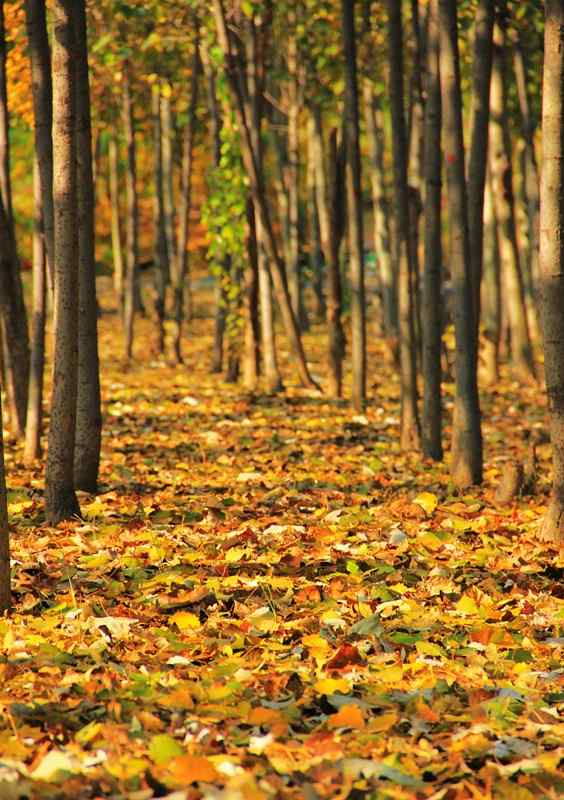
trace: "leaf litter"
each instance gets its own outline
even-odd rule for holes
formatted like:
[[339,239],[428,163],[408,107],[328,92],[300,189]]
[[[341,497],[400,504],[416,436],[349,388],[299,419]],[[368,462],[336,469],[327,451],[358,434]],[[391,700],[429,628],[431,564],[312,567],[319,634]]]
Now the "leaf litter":
[[[398,383],[382,352],[371,354],[383,370],[364,416],[355,416],[345,403],[311,396],[290,384],[285,397],[248,396],[207,373],[208,327],[197,320],[185,368],[175,369],[160,361],[134,364],[125,375],[108,320],[101,319],[105,423],[100,495],[80,497],[84,518],[51,530],[42,522],[42,469],[24,469],[18,449],[8,449],[8,468],[13,536],[14,612],[0,621],[0,798],[92,798],[250,800],[274,798],[435,798],[556,798],[564,792],[563,556],[536,541],[536,530],[547,500],[549,449],[542,445],[537,495],[501,505],[493,498],[503,463],[524,449],[515,419],[525,411],[531,429],[544,428],[544,401],[536,388],[519,386],[506,377],[500,393],[485,395],[486,482],[480,490],[460,496],[449,486],[448,469],[399,452],[397,443]],[[323,338],[314,332],[306,342],[313,361],[323,362]],[[140,321],[140,336],[150,338],[149,322]]]

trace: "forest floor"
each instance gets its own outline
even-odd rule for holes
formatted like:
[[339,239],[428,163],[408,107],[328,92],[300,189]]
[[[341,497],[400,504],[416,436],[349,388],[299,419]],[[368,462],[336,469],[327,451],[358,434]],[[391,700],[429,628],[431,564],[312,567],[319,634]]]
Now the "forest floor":
[[[264,800],[271,798],[419,798],[532,800],[562,796],[564,741],[564,598],[562,556],[537,541],[537,527],[547,501],[549,456],[544,395],[539,388],[519,386],[506,371],[498,386],[483,395],[486,466],[484,487],[462,495],[449,486],[448,465],[434,465],[398,450],[399,382],[376,336],[370,335],[370,403],[361,417],[348,406],[299,390],[281,335],[286,394],[250,397],[209,372],[212,320],[195,320],[186,343],[186,366],[177,369],[151,353],[153,332],[150,320],[139,321],[135,364],[126,369],[117,317],[105,313],[100,322],[104,409],[103,457],[100,495],[80,497],[84,519],[51,529],[43,523],[43,467],[24,469],[20,451],[8,445],[7,461],[14,562],[14,612],[0,621],[0,799],[73,798]],[[496,504],[495,494],[505,463],[526,454],[525,429],[538,433],[539,476],[536,495]],[[316,329],[305,338],[313,371],[323,378],[325,337]]]

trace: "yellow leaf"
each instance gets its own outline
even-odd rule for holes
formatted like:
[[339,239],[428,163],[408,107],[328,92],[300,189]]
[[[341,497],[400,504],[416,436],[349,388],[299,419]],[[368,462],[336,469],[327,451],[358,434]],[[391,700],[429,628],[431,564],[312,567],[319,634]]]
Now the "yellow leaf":
[[361,709],[355,704],[342,705],[337,713],[330,716],[328,720],[329,726],[333,728],[344,728],[361,729],[365,727],[364,717]]
[[368,728],[372,732],[385,732],[394,726],[398,720],[398,714],[395,712],[390,712],[381,714],[370,720]]
[[185,611],[180,611],[171,616],[171,620],[181,631],[200,628],[201,624],[199,618],[193,613]]
[[385,668],[374,674],[377,679],[386,683],[395,683],[401,681],[403,677],[403,670],[402,666],[394,666]]
[[474,615],[479,613],[478,607],[473,599],[467,595],[463,595],[460,599],[456,605],[456,609],[459,614],[466,615]]
[[416,647],[417,651],[420,655],[439,656],[443,655],[443,651],[441,647],[433,643],[426,641],[416,641]]
[[246,553],[246,548],[242,547],[231,547],[225,554],[225,562],[232,563],[240,561]]
[[428,492],[423,492],[418,495],[412,502],[418,505],[430,516],[438,506],[438,499],[435,494]]
[[351,690],[350,683],[344,679],[336,679],[328,678],[316,682],[314,686],[315,691],[319,694],[330,695],[339,692],[337,693],[348,694]]

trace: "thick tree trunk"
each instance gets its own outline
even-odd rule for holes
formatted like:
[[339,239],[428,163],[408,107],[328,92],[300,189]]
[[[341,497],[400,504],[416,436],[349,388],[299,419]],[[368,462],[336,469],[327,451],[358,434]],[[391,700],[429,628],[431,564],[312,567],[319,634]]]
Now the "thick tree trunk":
[[184,318],[184,300],[185,292],[191,293],[189,270],[188,244],[190,229],[190,218],[192,195],[192,181],[194,157],[194,146],[197,120],[196,116],[201,68],[201,61],[198,42],[196,42],[192,68],[190,99],[188,109],[188,116],[183,136],[181,187],[178,240],[176,251],[176,265],[173,276],[174,316],[173,350],[177,363],[182,363],[182,329]]
[[46,250],[43,223],[43,200],[41,192],[41,182],[37,154],[34,163],[34,223],[33,246],[33,293],[30,370],[24,453],[24,461],[29,465],[41,456],[41,442],[43,415],[43,393],[45,353],[46,289]]
[[372,83],[366,79],[364,83],[365,117],[366,129],[370,151],[370,175],[372,192],[374,248],[377,259],[377,265],[381,295],[384,334],[394,355],[397,350],[398,332],[396,278],[393,268],[388,215],[389,211],[385,191],[384,150],[384,126],[383,115],[376,97]]
[[553,487],[551,503],[541,526],[541,538],[561,544],[564,540],[564,314],[564,257],[562,246],[564,227],[564,162],[562,155],[564,147],[564,5],[560,0],[545,0],[545,38],[543,82],[542,135],[542,155],[540,201],[540,262],[542,323],[544,342],[546,384],[549,402],[553,459]]
[[438,0],[431,0],[429,8],[429,25],[427,49],[427,97],[425,111],[425,149],[424,154],[425,176],[425,254],[423,284],[422,327],[422,368],[424,385],[422,429],[422,443],[424,456],[440,461],[443,457],[442,438],[442,412],[441,389],[442,311],[441,293],[442,271],[441,220],[441,92],[439,66],[439,33]]
[[120,218],[119,163],[119,151],[117,139],[113,134],[108,143],[108,164],[111,213],[111,232],[113,267],[113,281],[119,314],[123,316],[124,306],[124,286],[125,270]]
[[366,311],[363,243],[363,209],[361,175],[359,111],[356,52],[356,41],[354,0],[342,0],[342,30],[346,77],[345,108],[346,173],[347,219],[350,271],[352,347],[352,401],[354,409],[360,413],[364,408],[366,400]]
[[126,185],[127,204],[126,227],[126,270],[124,292],[124,314],[125,348],[126,360],[131,360],[133,353],[134,321],[135,309],[135,291],[137,278],[138,260],[138,230],[139,222],[138,201],[136,179],[136,147],[130,81],[130,68],[128,62],[124,63],[123,79],[123,120],[127,152]]
[[97,489],[100,456],[102,423],[98,347],[94,213],[95,204],[93,169],[86,7],[85,0],[75,0],[76,74],[76,115],[77,192],[79,235],[79,314],[78,337],[78,376],[74,476],[76,488],[95,493]]
[[501,326],[500,260],[498,229],[491,183],[491,177],[487,175],[485,191],[484,216],[484,262],[482,286],[482,303],[484,331],[483,356],[484,366],[484,376],[487,383],[494,386],[499,379],[499,353]]
[[397,241],[397,255],[399,263],[398,293],[401,402],[400,441],[402,449],[410,451],[419,447],[420,433],[417,405],[416,360],[412,287],[411,275],[414,271],[412,260],[412,249],[409,245],[410,228],[409,197],[407,179],[407,139],[404,112],[403,71],[403,38],[401,5],[394,0],[387,0],[389,23],[390,105],[391,103]]
[[156,351],[161,355],[165,352],[165,331],[164,327],[165,313],[165,290],[169,268],[169,256],[164,195],[163,168],[163,143],[160,82],[156,81],[152,88],[153,122],[154,178],[155,182],[154,202],[154,226],[155,230],[154,243],[155,279],[155,311],[157,330]]
[[478,353],[478,336],[480,320],[480,289],[482,277],[484,192],[488,160],[491,73],[492,69],[493,33],[495,10],[495,0],[480,0],[477,10],[474,33],[471,135],[470,154],[468,165],[468,208],[469,224],[473,310],[475,325],[475,353]]
[[284,263],[279,254],[272,225],[269,206],[264,183],[264,177],[252,136],[250,122],[247,116],[242,84],[233,52],[222,0],[214,0],[213,7],[219,42],[224,52],[226,72],[241,134],[241,144],[243,163],[249,179],[251,193],[257,214],[257,220],[264,235],[264,243],[268,256],[270,269],[285,329],[295,356],[297,368],[303,387],[317,389],[317,385],[310,375],[303,348],[298,324],[291,306]]
[[7,49],[4,20],[4,0],[0,0],[0,193],[8,221],[12,229],[14,224],[12,204],[12,196],[10,172],[10,138],[9,133],[10,125],[8,107],[6,66]]
[[456,386],[451,454],[451,475],[455,485],[462,488],[482,482],[482,443],[477,378],[471,272],[471,265],[465,173],[459,62],[458,52],[456,0],[439,0],[440,64],[444,140],[449,216],[449,256],[454,292],[454,317],[456,344],[455,380]]
[[492,75],[490,140],[492,151],[492,177],[496,212],[499,228],[504,287],[506,292],[506,306],[511,338],[512,359],[516,370],[526,378],[535,378],[535,368],[525,305],[524,290],[516,229],[511,144],[507,106],[505,42],[503,29],[496,23],[494,30],[494,51]]
[[54,166],[53,194],[54,198],[55,282],[54,312],[55,324],[54,365],[48,452],[45,477],[45,500],[47,521],[52,524],[78,515],[80,511],[74,488],[74,462],[78,359],[78,256],[79,252],[76,150],[76,87],[75,68],[76,56],[74,16],[76,5],[75,0],[54,0],[53,72],[53,144]]
[[6,485],[5,474],[3,440],[3,435],[2,408],[0,399],[0,612],[9,610],[11,603],[10,549]]
[[48,275],[52,290],[53,284],[53,256],[54,250],[53,227],[53,191],[52,109],[51,59],[46,20],[46,0],[25,0],[26,23],[30,58],[31,62],[35,149],[39,167],[39,177],[41,189],[43,223]]

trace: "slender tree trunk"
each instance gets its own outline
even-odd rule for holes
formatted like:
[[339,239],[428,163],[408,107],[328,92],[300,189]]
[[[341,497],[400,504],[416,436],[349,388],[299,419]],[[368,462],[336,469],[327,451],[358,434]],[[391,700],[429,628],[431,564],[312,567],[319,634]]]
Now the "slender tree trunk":
[[201,70],[201,61],[198,42],[196,42],[192,68],[191,88],[187,122],[184,131],[182,157],[181,192],[179,218],[179,229],[176,256],[177,260],[174,275],[174,323],[173,346],[175,358],[178,364],[182,362],[181,342],[182,338],[182,328],[184,317],[184,299],[185,291],[191,293],[189,270],[188,244],[190,229],[190,218],[192,194],[192,182],[194,155],[194,146],[197,120],[196,115],[198,100],[198,93]]
[[487,176],[486,183],[484,211],[484,265],[482,285],[482,302],[484,330],[484,343],[483,350],[484,372],[485,379],[488,384],[493,385],[499,380],[499,353],[501,326],[500,261],[498,230],[490,176]]
[[5,472],[3,440],[3,429],[1,399],[0,400],[0,612],[9,610],[11,606],[11,587],[10,564],[10,544],[7,505],[7,498]]
[[521,118],[522,135],[524,144],[521,163],[522,171],[522,188],[527,218],[528,231],[524,277],[527,306],[535,334],[539,334],[538,325],[538,309],[535,292],[538,285],[539,273],[539,174],[534,144],[534,122],[531,115],[523,48],[518,38],[513,51],[513,61]]
[[526,378],[535,378],[535,368],[527,318],[520,258],[516,232],[511,143],[507,107],[505,52],[504,32],[497,22],[494,28],[494,49],[491,96],[491,122],[490,131],[492,154],[492,175],[495,203],[500,235],[503,275],[503,284],[507,293],[506,304],[511,337],[512,358],[515,368]]
[[211,372],[217,374],[222,372],[224,359],[224,342],[226,327],[227,302],[226,293],[222,284],[222,277],[216,279],[215,294],[214,336],[212,358]]
[[541,526],[541,538],[559,543],[564,542],[564,314],[564,254],[562,248],[562,240],[564,225],[564,161],[562,157],[564,145],[564,4],[559,0],[545,0],[545,16],[542,127],[542,154],[540,200],[540,263],[542,323],[544,343],[546,384],[549,402],[552,446],[553,450],[553,482],[551,503]]
[[130,83],[130,68],[127,61],[124,65],[123,78],[123,116],[127,153],[126,187],[127,203],[126,230],[126,270],[124,292],[124,314],[125,346],[126,360],[131,360],[133,353],[134,319],[135,309],[135,290],[137,278],[138,262],[138,232],[139,218],[136,179],[136,147]]
[[246,389],[251,392],[255,391],[258,383],[259,365],[259,339],[260,333],[258,313],[258,255],[254,209],[251,200],[248,198],[247,205],[248,235],[247,248],[248,257],[244,268],[243,281],[243,294],[244,349],[243,368],[243,384]]
[[327,168],[325,159],[321,109],[315,103],[312,107],[312,158],[315,164],[316,183],[321,242],[326,268],[326,311],[329,339],[328,366],[328,392],[331,397],[342,397],[342,377],[345,346],[345,338],[342,323],[342,294],[339,253],[344,230],[344,210],[342,206],[343,184],[343,147],[337,146],[337,131],[333,130],[330,137]]
[[219,41],[225,55],[226,73],[233,99],[242,139],[241,143],[243,162],[249,178],[251,194],[257,213],[261,229],[264,234],[264,242],[269,260],[269,264],[283,321],[295,358],[302,385],[307,388],[318,388],[309,372],[296,318],[291,307],[284,263],[279,254],[271,221],[269,206],[264,184],[264,176],[258,160],[245,107],[245,101],[239,73],[234,58],[222,0],[214,0],[213,7]]
[[482,482],[482,443],[477,379],[470,251],[462,121],[462,105],[458,50],[456,0],[439,0],[440,46],[440,67],[444,140],[449,214],[449,256],[454,292],[454,317],[456,344],[455,380],[456,386],[451,454],[451,475],[455,485],[462,488]]
[[314,122],[311,116],[308,121],[308,144],[309,148],[307,166],[307,187],[309,239],[310,243],[310,264],[313,277],[312,284],[315,303],[315,317],[318,322],[324,319],[326,315],[326,308],[323,290],[323,253],[321,243],[320,223],[317,199],[316,168],[315,160],[311,152],[312,145],[315,136],[314,129]]
[[412,263],[412,249],[409,245],[410,226],[409,217],[409,199],[407,179],[407,142],[404,112],[403,72],[403,38],[401,5],[394,0],[387,0],[389,21],[390,102],[391,106],[397,237],[397,250],[399,262],[398,297],[400,349],[401,408],[400,441],[402,449],[409,451],[419,447],[420,433],[417,405],[416,360],[412,287],[411,276],[414,270]]
[[470,156],[468,166],[468,206],[471,262],[472,266],[472,292],[476,342],[475,351],[477,356],[479,326],[480,322],[480,289],[482,277],[484,196],[488,158],[490,96],[493,44],[493,30],[495,11],[495,0],[480,0],[477,11],[474,32],[472,106]]
[[94,211],[95,206],[92,149],[89,73],[86,10],[85,0],[75,0],[76,74],[76,113],[77,192],[79,235],[79,314],[78,337],[78,373],[74,478],[76,488],[91,492],[97,491],[100,456],[102,424],[98,346]]
[[427,50],[427,97],[425,109],[425,150],[424,154],[425,174],[425,250],[422,317],[422,368],[424,383],[424,394],[422,428],[422,443],[424,456],[436,460],[441,460],[443,456],[442,441],[441,361],[442,339],[441,287],[442,277],[441,212],[441,91],[439,67],[439,33],[438,0],[431,0],[429,8],[429,28]]
[[43,386],[45,358],[46,287],[46,250],[43,223],[43,200],[41,192],[41,182],[37,154],[34,161],[34,223],[33,246],[33,296],[30,369],[24,457],[25,463],[30,464],[36,461],[41,455],[41,442],[43,415]]
[[174,127],[171,103],[171,87],[168,83],[162,87],[160,108],[161,116],[162,161],[163,199],[164,218],[167,252],[168,259],[166,272],[164,276],[166,285],[170,279],[170,272],[176,261],[176,243],[175,202],[173,186],[173,147]]
[[76,80],[75,76],[76,50],[74,17],[76,0],[54,0],[53,72],[53,144],[54,166],[53,194],[54,198],[55,282],[54,312],[55,320],[54,365],[48,452],[45,477],[45,498],[47,521],[52,524],[78,515],[80,511],[74,488],[74,458],[78,366],[78,294],[79,284],[77,264],[79,251],[76,152]]
[[374,247],[376,255],[382,301],[383,321],[384,332],[393,354],[397,349],[398,332],[397,305],[397,290],[392,261],[388,212],[388,205],[385,192],[384,152],[383,129],[383,115],[376,97],[372,83],[366,79],[364,83],[365,117],[366,129],[370,151],[370,174],[372,193],[373,215]]
[[366,326],[365,285],[363,243],[363,213],[360,150],[359,110],[356,53],[356,42],[354,0],[342,0],[342,26],[346,76],[345,110],[346,130],[345,136],[347,156],[346,166],[347,219],[350,265],[352,347],[352,400],[354,409],[360,413],[364,408],[366,400]]
[[119,313],[123,316],[124,304],[124,284],[125,270],[120,219],[119,160],[119,151],[117,139],[113,134],[108,143],[108,170],[111,213],[111,232],[113,267],[113,281]]
[[289,231],[287,267],[289,291],[294,314],[300,325],[303,318],[303,312],[300,281],[299,250],[299,170],[300,166],[299,151],[299,131],[300,93],[298,77],[298,62],[297,17],[296,8],[291,8],[288,15],[288,40],[287,59],[289,76],[288,95],[288,161],[286,169],[288,196],[288,213]]
[[163,145],[160,83],[156,82],[152,87],[153,119],[154,176],[155,182],[154,205],[155,242],[154,247],[155,259],[155,287],[156,293],[155,308],[157,327],[157,340],[156,349],[159,354],[163,354],[165,347],[165,332],[164,328],[165,312],[165,289],[169,268],[169,256],[164,195],[163,166]]

